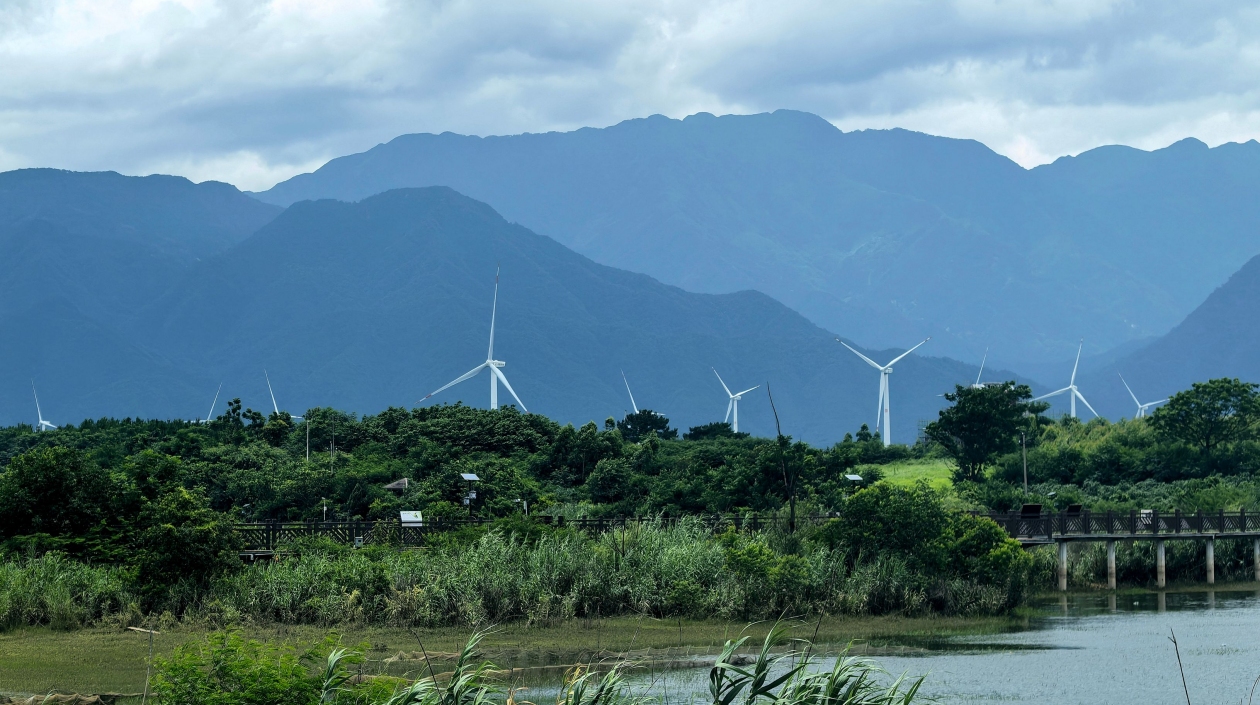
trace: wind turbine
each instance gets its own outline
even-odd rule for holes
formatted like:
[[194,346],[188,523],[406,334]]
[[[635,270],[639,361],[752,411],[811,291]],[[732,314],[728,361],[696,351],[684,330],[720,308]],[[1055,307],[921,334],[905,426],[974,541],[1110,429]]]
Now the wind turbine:
[[742,395],[757,389],[760,385],[742,391],[736,394],[731,393],[729,387],[727,387],[715,368],[712,368],[729,397],[728,406],[724,422],[731,418],[732,410],[734,414],[732,428],[733,432],[738,433],[738,403]]
[[982,358],[982,362],[977,376],[976,381],[972,386],[972,388],[982,388],[983,386],[980,381],[982,376],[984,367],[987,360],[987,354],[988,348],[986,348],[986,352]]
[[37,407],[37,412],[38,424],[36,428],[37,431],[42,431],[48,429],[55,429],[59,427],[46,421],[43,418],[33,380],[32,381],[32,389]]
[[217,403],[217,399],[221,391],[222,383],[221,383],[217,390],[208,414],[204,422],[202,422],[208,424],[211,420],[213,416],[213,411]]
[[629,396],[632,403],[632,408],[634,409],[634,413],[638,414],[639,412],[632,393],[628,384],[628,381],[625,376],[622,370],[623,382],[624,382]]
[[1076,409],[1076,400],[1079,398],[1082,403],[1093,413],[1095,417],[1099,416],[1096,412],[1079,391],[1075,384],[1075,378],[1083,345],[1083,339],[1082,339],[1073,369],[1069,385],[1066,387],[1036,398],[1032,401],[1038,401],[1059,395],[1065,393],[1069,393],[1070,405],[1070,414],[1073,418],[1077,418]]
[[1134,418],[1144,418],[1147,414],[1147,410],[1153,406],[1169,401],[1165,399],[1144,404],[1139,401],[1123,377],[1118,372],[1118,375],[1126,388],[1129,392],[1131,397],[1137,406],[1137,411]]
[[446,385],[427,395],[416,403],[422,402],[451,387],[469,379],[478,374],[482,369],[487,368],[491,371],[490,380],[490,406],[492,410],[498,408],[498,392],[497,385],[500,380],[523,410],[528,412],[524,405],[514,391],[501,369],[506,363],[502,361],[495,360],[493,355],[495,319],[497,310],[497,292],[499,284],[499,271],[496,267],[494,300],[492,306],[492,315],[488,353],[486,361]]
[[[279,416],[279,411],[272,387],[269,380],[269,376],[266,370],[264,368],[264,373],[273,405],[273,409],[276,416]],[[290,418],[299,420],[303,420],[303,417],[299,416],[292,416],[291,414]]]
[[890,409],[889,388],[889,377],[893,371],[893,365],[930,340],[930,336],[885,365],[881,366],[842,341],[838,338],[835,339],[870,365],[881,372],[879,395],[877,410],[876,426],[878,429],[882,417],[883,428],[881,435],[884,446],[888,447],[891,443]]

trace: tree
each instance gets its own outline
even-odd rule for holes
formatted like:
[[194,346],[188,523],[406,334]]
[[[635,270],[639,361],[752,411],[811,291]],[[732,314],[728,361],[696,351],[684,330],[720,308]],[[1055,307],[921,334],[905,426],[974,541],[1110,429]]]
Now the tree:
[[622,421],[616,422],[616,428],[620,430],[624,439],[629,442],[636,443],[650,432],[655,432],[658,437],[664,440],[672,440],[677,438],[677,429],[669,427],[670,420],[661,414],[648,409],[644,409],[637,412],[626,415]]
[[1166,405],[1156,410],[1149,420],[1157,434],[1166,440],[1179,441],[1198,449],[1204,459],[1209,459],[1214,451],[1221,446],[1252,437],[1256,423],[1260,420],[1260,395],[1256,392],[1260,385],[1242,382],[1237,379],[1219,378],[1203,383],[1194,383],[1191,389],[1174,394]]
[[721,438],[748,438],[750,434],[743,432],[738,433],[734,432],[730,423],[726,422],[714,422],[708,424],[692,427],[683,436],[684,440],[694,441],[709,440]]
[[1027,415],[1038,415],[1050,407],[1045,402],[1031,402],[1032,393],[1028,386],[1008,382],[974,387],[957,385],[955,391],[944,396],[953,405],[941,411],[938,420],[927,425],[926,436],[940,445],[956,462],[955,481],[976,481],[983,478],[985,467],[998,456],[1015,450],[1018,445],[1019,432]]
[[139,517],[134,558],[141,587],[151,597],[157,597],[165,588],[184,578],[203,584],[240,564],[238,556],[239,538],[228,515],[212,510],[202,492],[176,487],[145,506]]
[[34,534],[47,534],[53,536],[79,536],[99,522],[111,509],[113,486],[109,475],[79,450],[65,447],[38,448],[15,457],[0,476],[0,533],[6,536]]

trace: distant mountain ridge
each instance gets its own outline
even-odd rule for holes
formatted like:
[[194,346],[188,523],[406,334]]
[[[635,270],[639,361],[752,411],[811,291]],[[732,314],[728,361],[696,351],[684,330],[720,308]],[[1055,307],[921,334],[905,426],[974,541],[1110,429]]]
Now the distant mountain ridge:
[[355,200],[391,188],[444,184],[494,206],[507,218],[556,239],[599,262],[647,274],[690,290],[715,293],[750,288],[765,292],[825,327],[874,346],[908,345],[932,334],[932,353],[978,360],[985,349],[1010,364],[1055,362],[1071,355],[1082,336],[1090,354],[1167,332],[1245,261],[1260,251],[1260,202],[1250,196],[1260,184],[1260,143],[1207,146],[1190,139],[1153,152],[1106,146],[1027,171],[975,141],[947,139],[901,130],[842,132],[815,115],[781,110],[771,114],[716,117],[701,113],[678,121],[659,116],[570,132],[480,138],[451,134],[402,136],[363,153],[344,157],[255,195],[276,204],[325,197]]
[[1095,405],[1099,412],[1114,418],[1133,415],[1135,406],[1119,379],[1121,374],[1143,403],[1164,398],[1197,382],[1220,377],[1238,378],[1251,382],[1260,382],[1260,277],[1260,256],[1250,260],[1168,334],[1102,368],[1085,375],[1079,384],[1087,397],[1093,392],[1104,403]]
[[[0,290],[0,326],[23,333],[0,342],[0,422],[31,421],[30,377],[36,378],[46,418],[58,423],[105,415],[203,417],[220,382],[224,385],[219,407],[234,395],[260,411],[271,407],[262,371],[268,369],[280,406],[296,412],[321,404],[370,414],[389,405],[407,406],[485,359],[495,264],[503,266],[495,346],[510,381],[530,410],[575,423],[620,416],[630,407],[620,376],[624,369],[640,406],[660,410],[682,427],[721,419],[727,403],[712,367],[731,384],[763,387],[741,403],[741,429],[764,435],[774,432],[763,386],[771,383],[786,432],[814,442],[830,443],[874,419],[878,375],[822,330],[766,295],[751,291],[721,295],[693,294],[632,273],[594,263],[546,237],[505,221],[489,206],[442,187],[390,191],[355,203],[327,200],[297,203],[236,245],[181,270],[162,292],[119,304],[112,315],[88,304],[97,287],[67,288],[47,301],[23,299],[18,286]],[[934,417],[943,400],[937,394],[975,377],[975,365],[914,355],[899,363],[892,387],[894,440],[913,441],[919,420]],[[23,260],[33,282],[69,278],[91,264],[49,254],[99,241],[62,232],[54,238],[17,238],[15,247],[39,246]],[[486,405],[488,381],[484,374],[431,400]],[[148,251],[149,258],[96,256],[98,267],[122,273],[135,261],[165,270],[165,256]],[[0,259],[0,282],[18,277]],[[148,275],[131,271],[125,278],[138,283]],[[878,360],[897,352],[866,351]]]

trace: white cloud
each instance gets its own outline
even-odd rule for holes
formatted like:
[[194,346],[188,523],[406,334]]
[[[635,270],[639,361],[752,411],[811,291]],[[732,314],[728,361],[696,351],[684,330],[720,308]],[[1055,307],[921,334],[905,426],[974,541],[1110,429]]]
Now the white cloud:
[[271,0],[47,0],[5,4],[0,14],[0,167],[39,166],[143,172],[174,171],[259,189],[332,156],[361,150],[405,132],[450,130],[478,134],[567,129],[658,113],[679,117],[695,112],[752,112],[787,107],[817,112],[845,129],[896,126],[979,140],[1028,166],[1110,142],[1153,148],[1193,135],[1213,145],[1260,134],[1260,94],[1253,86],[1260,69],[1260,11],[1242,3],[1117,0],[850,0],[840,3],[817,0],[625,0],[616,4],[566,0]]

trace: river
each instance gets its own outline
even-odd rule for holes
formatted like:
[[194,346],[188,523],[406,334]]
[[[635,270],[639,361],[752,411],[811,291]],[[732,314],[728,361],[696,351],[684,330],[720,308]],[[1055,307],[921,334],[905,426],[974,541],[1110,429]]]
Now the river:
[[[878,644],[873,650],[876,660],[892,674],[927,675],[922,694],[941,703],[1029,702],[1062,705],[1175,704],[1187,702],[1170,633],[1177,636],[1191,702],[1216,704],[1247,703],[1250,689],[1260,674],[1260,596],[1254,591],[1221,590],[1155,593],[1070,595],[1037,600],[1026,623],[1012,631],[992,635]],[[668,704],[703,700],[707,692],[707,670],[693,669],[654,676],[651,692]]]

